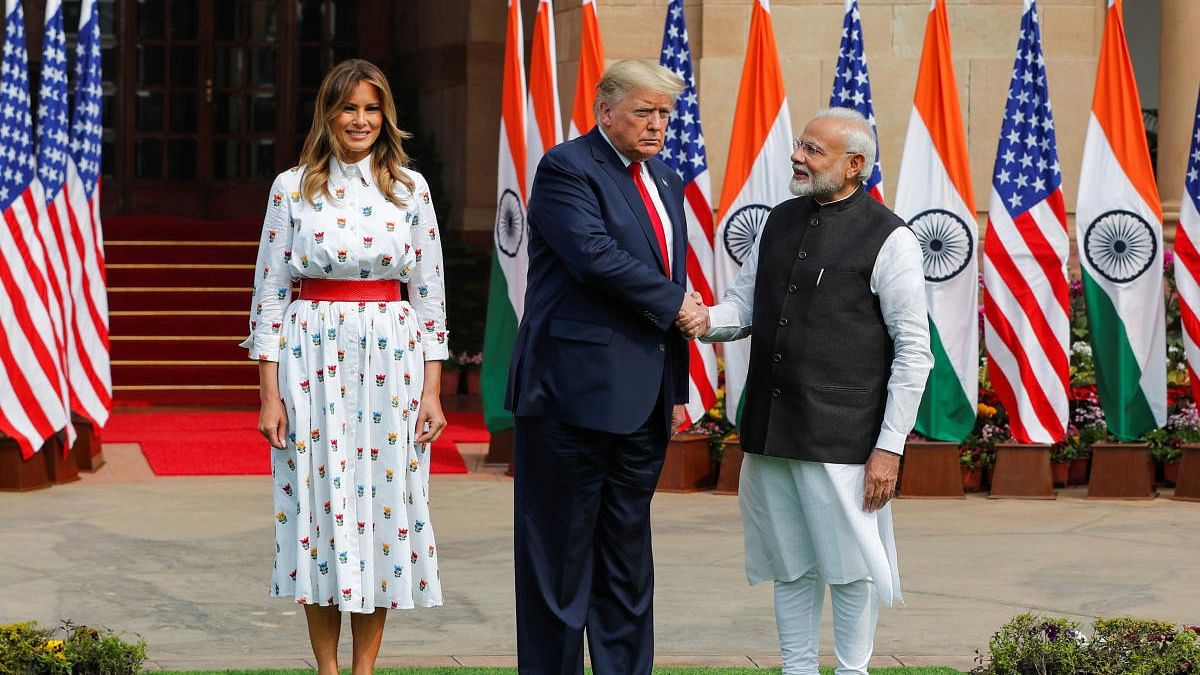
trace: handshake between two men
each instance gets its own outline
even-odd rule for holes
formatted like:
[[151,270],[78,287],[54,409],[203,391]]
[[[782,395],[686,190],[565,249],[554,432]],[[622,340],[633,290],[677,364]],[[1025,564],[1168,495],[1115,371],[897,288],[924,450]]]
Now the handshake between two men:
[[708,333],[711,327],[710,323],[709,310],[699,292],[694,291],[689,295],[685,295],[683,302],[677,316],[676,324],[684,336],[689,339],[697,339]]

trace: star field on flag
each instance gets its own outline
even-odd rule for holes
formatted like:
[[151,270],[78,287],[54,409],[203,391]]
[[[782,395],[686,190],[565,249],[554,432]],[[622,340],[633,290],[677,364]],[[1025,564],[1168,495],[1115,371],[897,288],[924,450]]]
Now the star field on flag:
[[867,119],[876,135],[876,155],[871,177],[864,185],[882,203],[882,178],[876,121],[873,110],[870,83],[864,46],[861,18],[857,0],[847,0],[839,55],[829,106],[854,108]]
[[1057,156],[1054,124],[1048,93],[1044,58],[1040,50],[1032,42],[1030,31],[1023,29],[1020,35],[1013,77],[1013,86],[1010,90],[1001,130],[996,171],[993,177],[993,185],[1002,198],[1009,213],[1015,217],[1042,201],[1061,186],[1061,173]]
[[707,165],[699,114],[699,109],[688,36],[683,17],[682,3],[671,3],[668,12],[663,48],[660,57],[660,63],[682,78],[686,85],[685,91],[680,95],[666,133],[666,140],[660,158],[676,171],[686,185],[701,173],[707,171]]

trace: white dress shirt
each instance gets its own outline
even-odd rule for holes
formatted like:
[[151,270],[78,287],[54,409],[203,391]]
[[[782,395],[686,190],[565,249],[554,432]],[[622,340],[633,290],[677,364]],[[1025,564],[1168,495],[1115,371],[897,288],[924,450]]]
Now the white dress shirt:
[[[894,355],[882,425],[875,447],[902,455],[905,441],[913,427],[933,359],[931,352],[921,248],[914,233],[907,227],[898,228],[886,239],[877,256],[870,280],[870,289],[879,299],[882,316],[894,344]],[[751,334],[760,237],[758,237],[737,275],[718,304],[710,309],[710,331],[700,339],[708,342],[731,341],[743,338]]]
[[[660,193],[662,182],[650,173],[645,162],[641,162],[642,166],[641,176],[643,183],[647,185],[647,191],[664,227],[665,243],[667,252],[673,251],[673,232],[672,221],[667,212]],[[633,162],[616,148],[600,126],[598,128],[601,135],[609,144],[627,169]],[[676,261],[669,259],[669,264],[673,267]],[[650,189],[651,185],[660,189]]]

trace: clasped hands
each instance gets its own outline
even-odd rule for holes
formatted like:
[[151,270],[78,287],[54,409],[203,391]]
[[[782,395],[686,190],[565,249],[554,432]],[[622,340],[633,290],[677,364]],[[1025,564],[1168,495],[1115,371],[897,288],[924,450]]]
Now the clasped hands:
[[706,334],[710,329],[709,309],[705,304],[701,295],[697,292],[693,292],[689,295],[685,295],[675,323],[685,337],[689,339],[696,339]]

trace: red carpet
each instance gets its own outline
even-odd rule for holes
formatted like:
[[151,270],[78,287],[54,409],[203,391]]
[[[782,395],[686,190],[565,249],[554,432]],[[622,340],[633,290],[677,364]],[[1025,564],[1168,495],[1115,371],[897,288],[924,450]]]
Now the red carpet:
[[[268,446],[256,430],[258,413],[254,411],[207,411],[203,412],[115,412],[101,434],[104,442],[138,442],[155,475],[225,475],[270,474]],[[457,442],[486,442],[489,438],[480,413],[451,412],[447,414],[450,425],[432,448],[430,472],[436,474],[466,473],[467,469],[456,447]]]

